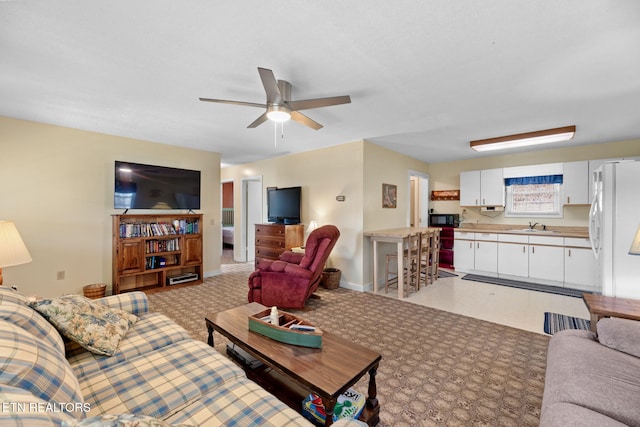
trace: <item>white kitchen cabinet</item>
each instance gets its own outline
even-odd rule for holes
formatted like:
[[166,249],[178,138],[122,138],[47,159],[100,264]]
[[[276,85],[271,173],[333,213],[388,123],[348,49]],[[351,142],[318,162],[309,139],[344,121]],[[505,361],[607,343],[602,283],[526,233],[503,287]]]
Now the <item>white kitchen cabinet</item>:
[[475,233],[474,256],[475,262],[473,268],[481,274],[496,276],[498,271],[497,234],[491,233]]
[[529,279],[537,279],[542,282],[552,282],[561,284],[564,279],[564,239],[561,237],[537,236],[529,236]]
[[564,286],[570,288],[579,289],[589,291],[599,291],[598,275],[596,259],[590,247],[589,239],[569,238],[565,238],[564,259]]
[[502,168],[493,169],[470,171],[460,172],[460,206],[504,206],[504,184]]
[[474,171],[466,171],[460,173],[460,206],[480,206],[480,173],[479,169]]
[[504,206],[505,202],[505,195],[504,186],[503,171],[502,167],[497,169],[481,170],[481,205],[486,206]]
[[575,162],[568,162],[563,164],[563,182],[562,186],[564,199],[563,204],[567,205],[586,204],[590,204],[589,195],[589,161],[577,161]]
[[528,277],[529,260],[528,241],[528,236],[518,235],[498,234],[498,271],[500,276],[506,275],[511,276],[516,276],[525,278]]
[[456,271],[468,272],[474,270],[475,261],[474,248],[475,233],[469,232],[462,232],[454,231],[454,266]]

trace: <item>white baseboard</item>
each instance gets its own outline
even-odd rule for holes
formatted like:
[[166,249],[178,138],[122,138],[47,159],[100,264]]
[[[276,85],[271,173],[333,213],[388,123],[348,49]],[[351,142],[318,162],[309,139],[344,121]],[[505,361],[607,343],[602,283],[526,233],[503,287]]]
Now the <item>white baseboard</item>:
[[339,286],[343,288],[357,291],[361,292],[365,292],[366,287],[362,285],[349,282],[345,281],[340,281],[340,282]]
[[212,277],[217,276],[222,274],[222,270],[221,269],[217,269],[217,270],[206,272],[204,274],[204,278]]

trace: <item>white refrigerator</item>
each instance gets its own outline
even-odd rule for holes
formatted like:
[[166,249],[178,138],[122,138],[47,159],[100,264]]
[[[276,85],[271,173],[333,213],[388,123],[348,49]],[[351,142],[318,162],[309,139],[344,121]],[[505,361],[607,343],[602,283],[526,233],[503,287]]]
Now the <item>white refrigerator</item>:
[[591,174],[594,192],[589,215],[589,235],[598,266],[598,281],[602,295],[625,298],[640,299],[640,256],[629,254],[630,247],[640,222],[640,162],[634,161],[607,162]]

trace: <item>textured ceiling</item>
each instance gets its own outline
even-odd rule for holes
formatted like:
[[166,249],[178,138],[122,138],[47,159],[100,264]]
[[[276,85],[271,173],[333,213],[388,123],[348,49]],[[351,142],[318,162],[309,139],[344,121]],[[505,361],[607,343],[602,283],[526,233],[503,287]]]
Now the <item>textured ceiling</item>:
[[[430,163],[483,156],[468,149],[471,140],[576,124],[577,137],[563,145],[580,145],[640,138],[640,2],[636,0],[580,0],[388,1],[354,0],[350,1],[258,0],[228,2],[199,0],[186,2],[155,0],[96,2],[92,1],[0,1],[0,115],[222,153],[223,163],[235,164],[364,139]],[[289,121],[284,127],[284,139],[270,122],[252,130],[246,127],[264,111],[257,108],[199,102],[199,96],[263,103],[266,97],[256,67],[272,68],[277,78],[291,82],[293,100],[350,94],[353,103],[305,111],[306,115],[325,125],[319,132]]]

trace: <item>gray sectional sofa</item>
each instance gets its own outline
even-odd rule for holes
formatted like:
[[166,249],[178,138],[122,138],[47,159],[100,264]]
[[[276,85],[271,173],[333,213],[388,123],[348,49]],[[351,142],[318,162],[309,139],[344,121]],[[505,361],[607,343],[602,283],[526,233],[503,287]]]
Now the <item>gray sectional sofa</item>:
[[[82,319],[67,316],[69,310],[58,301],[31,301],[9,288],[0,286],[0,426],[116,426],[120,425],[153,426],[179,425],[184,426],[311,426],[306,419],[247,378],[244,372],[224,355],[202,342],[190,338],[185,330],[162,314],[149,312],[145,293],[135,292],[103,298],[82,308]],[[75,330],[79,341],[64,340],[59,332],[63,326],[51,324],[60,315]],[[108,314],[100,320],[85,320],[93,315],[97,305],[99,311],[106,306]],[[342,419],[333,425],[339,426],[367,426],[359,421]],[[84,297],[76,296],[66,301],[76,303]]]
[[589,331],[577,330],[566,330],[555,334],[550,340],[548,348],[547,367],[540,424],[544,427],[567,427],[574,426],[589,427],[640,426],[640,321],[612,318],[604,318],[597,323],[597,335]]

